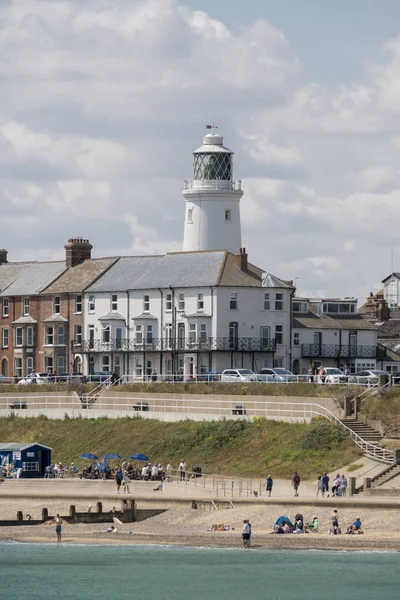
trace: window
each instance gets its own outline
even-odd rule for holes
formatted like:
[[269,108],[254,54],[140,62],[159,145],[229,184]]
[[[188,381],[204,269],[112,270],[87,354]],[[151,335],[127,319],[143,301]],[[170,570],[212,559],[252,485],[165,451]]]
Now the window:
[[201,323],[200,326],[200,340],[202,341],[206,341],[207,337],[207,324],[205,323]]
[[275,338],[276,344],[283,344],[283,325],[275,325]]
[[238,306],[238,296],[237,292],[231,292],[230,297],[230,309],[233,310],[237,310]]
[[275,310],[283,310],[283,293],[279,292],[277,292],[275,296]]
[[231,211],[230,209],[226,209],[225,212],[225,222],[230,222],[231,220]]
[[354,313],[355,311],[355,304],[353,303],[324,303],[323,306],[323,312],[326,313],[338,313],[345,314]]
[[233,350],[237,348],[238,344],[238,323],[236,322],[230,322],[229,325],[229,348]]
[[108,324],[104,324],[102,328],[102,342],[105,343],[109,343],[110,341],[110,325]]
[[16,330],[16,346],[22,346],[23,340],[23,331],[21,327],[17,327]]
[[153,325],[149,324],[147,324],[146,327],[146,342],[148,343],[152,343],[153,339]]
[[386,365],[386,372],[394,374],[397,374],[398,370],[398,366],[396,365]]
[[29,375],[34,372],[33,363],[33,357],[27,357],[26,364],[26,374]]
[[261,326],[260,329],[260,334],[261,348],[266,350],[269,348],[270,334],[270,327],[268,326]]
[[16,377],[22,377],[22,358],[15,358],[14,365],[14,373]]
[[110,370],[110,358],[108,355],[104,355],[102,358],[102,371],[109,372]]
[[2,312],[2,316],[4,317],[8,317],[9,315],[9,299],[7,298],[3,298]]
[[179,300],[179,304],[178,302],[179,307],[179,311],[184,311],[185,309],[185,298],[184,293],[180,293],[178,298]]
[[59,375],[63,375],[65,371],[65,366],[64,355],[63,357],[62,355],[57,357],[57,374]]
[[22,465],[22,470],[25,472],[39,472],[39,462],[23,462]]
[[147,359],[149,360],[146,360],[146,375],[150,377],[153,369],[153,364],[151,359]]
[[80,325],[75,325],[74,328],[74,340],[75,344],[81,344],[82,340],[82,326]]
[[8,328],[4,328],[2,331],[2,347],[4,348],[8,348],[9,344],[9,332]]
[[33,346],[34,342],[34,334],[33,327],[29,327],[31,326],[27,327],[27,346]]
[[267,311],[270,310],[270,294],[271,293],[268,292],[264,293],[264,306],[263,310]]
[[82,312],[82,295],[76,295],[75,298],[75,314],[81,314]]
[[187,222],[189,223],[193,223],[193,208],[189,208],[188,210],[187,217]]
[[150,296],[148,295],[144,295],[143,300],[143,312],[150,312]]
[[298,332],[294,332],[293,335],[293,345],[295,346],[299,346],[300,344],[300,333]]
[[167,293],[166,296],[166,301],[165,310],[167,311],[171,311],[172,309],[172,293]]
[[276,357],[274,360],[274,367],[277,368],[282,368],[283,366],[283,358],[279,357]]
[[25,297],[23,301],[23,315],[25,316],[29,316],[30,312],[30,299],[29,297]]
[[93,349],[95,344],[94,341],[94,333],[95,333],[94,329],[94,325],[90,325],[89,324],[88,329],[89,348],[89,349]]
[[190,325],[189,323],[189,340],[193,342],[196,338],[196,325],[195,323],[191,323]]
[[117,294],[113,294],[111,297],[111,310],[115,312],[116,311],[118,310],[118,296]]
[[142,325],[136,325],[135,330],[136,343],[141,344],[143,341],[143,332]]
[[115,344],[117,349],[120,350],[122,347],[122,329],[121,327],[117,327],[115,330]]
[[46,332],[45,339],[46,345],[53,345],[54,343],[54,328],[51,326],[50,326],[46,328]]
[[58,326],[57,337],[57,341],[58,345],[64,345],[65,343],[65,332],[64,325],[60,325]]
[[114,361],[114,371],[120,378],[121,372],[121,359],[120,355],[116,355]]
[[55,296],[53,300],[53,313],[56,314],[60,314],[61,305],[61,301],[60,296]]
[[93,354],[89,356],[89,361],[88,370],[89,374],[93,374],[95,370],[95,357]]
[[197,307],[198,311],[203,311],[204,309],[204,297],[203,293],[198,293]]
[[136,359],[135,365],[135,369],[136,377],[142,377],[143,375],[143,364],[142,359]]
[[88,312],[91,313],[95,312],[95,297],[94,295],[90,295],[88,299]]
[[305,313],[309,311],[308,310],[307,302],[304,302],[294,301],[292,305],[292,308],[293,312],[301,312]]

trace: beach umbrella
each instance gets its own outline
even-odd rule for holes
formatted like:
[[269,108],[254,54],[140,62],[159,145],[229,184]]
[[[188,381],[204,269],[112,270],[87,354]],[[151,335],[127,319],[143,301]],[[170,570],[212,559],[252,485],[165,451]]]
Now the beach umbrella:
[[147,456],[141,453],[137,453],[130,456],[130,459],[141,461],[148,461],[149,459]]
[[93,460],[97,460],[98,458],[97,456],[91,453],[84,453],[79,456],[79,458],[84,459]]
[[104,456],[103,455],[103,459],[107,459],[111,460],[115,459],[119,459],[123,458],[119,455],[115,453],[110,453]]

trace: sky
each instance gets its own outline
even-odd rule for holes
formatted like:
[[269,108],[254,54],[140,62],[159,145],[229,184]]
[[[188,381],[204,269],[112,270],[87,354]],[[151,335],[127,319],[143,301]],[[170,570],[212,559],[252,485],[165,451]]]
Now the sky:
[[155,254],[182,249],[184,202],[181,192],[183,181],[192,175],[192,151],[200,145],[207,123],[215,123],[227,146],[235,152],[234,177],[242,179],[242,240],[251,262],[283,279],[296,279],[299,296],[357,296],[362,303],[370,291],[380,290],[382,279],[400,266],[400,4],[397,0],[253,0],[181,0],[0,0],[0,246],[9,250],[9,260],[62,260],[66,239],[82,235],[93,243],[93,256]]

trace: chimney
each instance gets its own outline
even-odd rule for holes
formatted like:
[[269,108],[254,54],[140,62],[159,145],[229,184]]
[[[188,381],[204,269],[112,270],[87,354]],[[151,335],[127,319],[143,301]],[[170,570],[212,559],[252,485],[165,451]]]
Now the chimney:
[[91,259],[91,251],[93,247],[87,239],[79,238],[70,238],[67,243],[64,247],[66,251],[66,267],[69,268],[73,267],[83,262],[88,259]]
[[376,317],[379,322],[388,321],[390,317],[390,311],[387,302],[383,300],[378,303],[376,313]]
[[246,248],[240,248],[239,253],[237,256],[237,265],[240,269],[241,271],[246,272],[247,272],[248,264],[248,256],[246,252]]
[[5,249],[0,249],[0,264],[8,263],[7,254],[8,256],[8,251]]

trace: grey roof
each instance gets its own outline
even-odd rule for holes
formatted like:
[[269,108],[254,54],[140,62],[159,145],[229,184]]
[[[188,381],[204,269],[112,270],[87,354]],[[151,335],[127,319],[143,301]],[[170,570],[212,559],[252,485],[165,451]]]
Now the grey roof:
[[355,314],[345,318],[338,316],[332,317],[325,314],[317,314],[311,311],[307,313],[295,313],[293,316],[293,328],[296,329],[302,328],[323,329],[359,330],[369,330],[376,331],[375,326],[360,316]]
[[0,442],[0,454],[2,450],[3,451],[21,451],[33,446],[38,445],[42,447],[51,450],[53,449],[49,447],[37,442],[28,443],[24,442],[19,443],[15,442],[11,442],[3,443]]
[[127,257],[122,258],[116,263],[93,284],[86,290],[90,292],[114,292],[137,289],[153,289],[175,287],[181,288],[215,286],[218,282],[220,272],[226,255],[225,251],[217,251],[185,253],[173,253],[162,256],[149,256]]
[[28,296],[35,295],[39,293],[59,276],[65,269],[65,261],[58,261],[52,262],[11,263],[7,263],[0,265],[0,296],[4,297],[11,296]]
[[35,324],[38,322],[30,316],[22,316],[12,322],[12,324]]
[[197,313],[190,314],[186,314],[186,318],[211,318],[211,315],[203,312],[195,312]]
[[132,320],[157,320],[157,317],[152,314],[147,312],[148,313],[143,313],[137,316],[133,317],[132,316]]
[[125,319],[120,313],[116,312],[110,312],[105,315],[99,318],[99,320],[110,321],[110,320],[121,321],[125,321]]
[[59,315],[53,315],[43,320],[44,323],[55,323],[59,322],[66,323],[68,322],[68,319],[63,316],[58,314]]
[[268,288],[277,288],[290,289],[294,289],[294,286],[291,285],[275,276],[270,273],[265,273],[267,274],[263,274],[263,287]]

